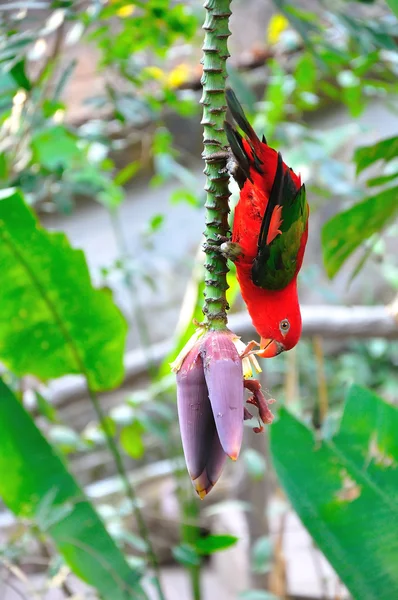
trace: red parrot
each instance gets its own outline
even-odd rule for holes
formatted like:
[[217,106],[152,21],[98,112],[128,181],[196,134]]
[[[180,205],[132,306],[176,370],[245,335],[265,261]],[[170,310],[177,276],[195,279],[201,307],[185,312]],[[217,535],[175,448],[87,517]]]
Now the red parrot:
[[234,120],[243,132],[244,136],[226,121],[225,129],[234,159],[234,167],[232,173],[240,188],[240,197],[235,211],[232,235],[232,242],[226,250],[236,263],[238,282],[254,326],[261,338],[259,356],[269,358],[294,347],[300,338],[302,326],[297,287],[297,277],[301,267],[308,236],[308,223],[309,209],[304,188],[299,177],[283,161],[280,153],[268,146],[265,137],[260,141],[247,119],[233,91],[229,89],[227,93],[227,103]]

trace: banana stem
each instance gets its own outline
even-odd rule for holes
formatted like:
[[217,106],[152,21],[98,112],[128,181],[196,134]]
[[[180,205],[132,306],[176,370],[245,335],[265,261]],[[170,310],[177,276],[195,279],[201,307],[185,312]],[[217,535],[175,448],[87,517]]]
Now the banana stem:
[[230,8],[231,0],[207,0],[204,5],[207,13],[203,27],[205,34],[203,49],[203,74],[201,82],[203,87],[201,102],[203,106],[204,146],[203,157],[205,161],[206,189],[205,241],[204,248],[206,254],[205,267],[207,271],[205,281],[205,301],[203,311],[207,328],[214,330],[226,328],[228,304],[226,298],[228,265],[226,258],[219,252],[218,247],[229,231],[228,219],[229,207],[228,202],[230,194],[228,185],[229,175],[226,166],[228,157],[226,137],[223,126],[226,113],[225,82],[227,77],[226,62],[229,55],[227,41],[230,34],[229,28]]

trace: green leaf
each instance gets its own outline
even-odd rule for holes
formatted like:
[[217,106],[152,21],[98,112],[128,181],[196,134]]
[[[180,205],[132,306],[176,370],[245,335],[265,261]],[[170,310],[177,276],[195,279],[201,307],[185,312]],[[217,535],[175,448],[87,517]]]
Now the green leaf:
[[162,226],[164,222],[164,218],[165,218],[163,214],[156,214],[150,219],[149,224],[149,229],[151,233],[154,233],[158,231]]
[[194,548],[190,545],[185,543],[172,548],[172,553],[175,559],[181,564],[186,567],[199,566],[201,561],[200,557]]
[[349,209],[334,216],[323,227],[321,236],[322,242],[323,259],[327,273],[330,278],[334,277],[343,264],[359,245],[376,233],[381,231],[398,213],[398,187],[386,189],[375,196],[368,198]]
[[59,110],[65,110],[66,108],[64,104],[58,101],[54,101],[49,99],[45,99],[43,103],[43,114],[46,118],[50,118],[53,117],[55,113]]
[[194,193],[187,189],[177,189],[171,193],[170,198],[170,202],[173,204],[186,203],[194,207],[199,207],[200,203],[198,199],[198,196],[194,194]]
[[315,59],[313,55],[309,53],[304,53],[298,60],[296,64],[295,69],[294,76],[299,90],[302,91],[313,92],[315,89],[317,81],[317,72]]
[[129,164],[119,171],[114,178],[114,183],[119,186],[123,186],[125,184],[137,173],[140,168],[140,161],[134,161]]
[[138,573],[131,569],[107,532],[102,522],[62,462],[45,439],[19,401],[0,379],[0,496],[8,507],[20,518],[32,520],[51,538],[68,565],[76,575],[98,590],[99,595],[106,600],[136,600],[145,598],[138,581]]
[[63,233],[49,233],[40,227],[33,213],[25,204],[21,195],[11,190],[10,195],[0,200],[0,262],[2,266],[2,284],[0,288],[0,304],[2,317],[0,323],[0,359],[18,376],[33,374],[43,381],[72,373],[84,373],[92,389],[109,389],[119,384],[124,375],[123,357],[127,327],[125,320],[113,302],[109,290],[96,290],[92,286],[83,251],[72,249]]
[[48,170],[53,171],[59,168],[67,169],[79,164],[82,159],[83,154],[81,150],[78,146],[78,138],[60,124],[35,134],[32,139],[33,159]]
[[32,88],[31,83],[26,74],[25,66],[26,67],[25,59],[23,59],[13,65],[9,72],[18,86],[28,91]]
[[231,547],[237,543],[238,539],[237,537],[230,535],[209,535],[206,537],[197,539],[195,542],[195,548],[197,552],[201,555],[209,555],[221,551],[225,550]]
[[38,409],[41,414],[49,421],[53,423],[60,422],[55,407],[51,404],[48,401],[39,391],[35,391],[35,395]]
[[363,97],[362,92],[362,84],[358,82],[358,85],[347,86],[342,88],[341,92],[341,96],[342,100],[347,106],[349,110],[352,117],[355,118],[359,117],[363,111],[365,106]]
[[391,10],[395,15],[398,19],[398,0],[386,0],[387,5],[388,5]]
[[54,525],[58,523],[71,514],[73,510],[73,502],[66,502],[58,506],[53,504],[58,492],[57,488],[53,488],[48,491],[41,499],[37,507],[34,519],[39,528],[43,532],[47,532]]
[[372,164],[380,160],[388,162],[398,156],[398,135],[390,138],[381,140],[378,143],[356,149],[354,156],[354,160],[357,166],[357,174],[358,174],[367,168]]
[[125,452],[133,458],[138,459],[142,457],[144,453],[145,449],[143,441],[143,435],[144,427],[139,421],[135,420],[135,421],[122,429],[120,436],[120,442]]
[[349,392],[339,432],[331,440],[320,442],[313,432],[286,410],[281,409],[279,421],[271,428],[271,452],[279,479],[299,516],[319,547],[353,596],[361,600],[389,600],[398,596],[398,503],[398,441],[396,433],[398,426],[398,410],[369,391],[355,385]]
[[0,153],[0,181],[6,181],[8,177],[8,171],[7,156],[5,152],[1,152],[3,153]]
[[377,186],[381,186],[391,182],[392,181],[398,177],[398,170],[397,172],[388,174],[381,176],[372,178],[367,181],[367,185],[370,187]]
[[264,113],[264,121],[267,125],[267,135],[270,139],[274,135],[275,127],[284,119],[286,111],[286,101],[288,96],[288,92],[286,88],[286,73],[277,61],[273,60],[269,62],[269,67],[271,70],[268,84],[266,89],[264,101],[265,110]]

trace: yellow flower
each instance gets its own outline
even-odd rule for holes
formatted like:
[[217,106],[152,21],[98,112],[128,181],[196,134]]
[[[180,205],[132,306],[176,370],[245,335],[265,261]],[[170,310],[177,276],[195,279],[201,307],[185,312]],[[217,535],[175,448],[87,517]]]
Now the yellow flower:
[[[242,359],[243,378],[246,379],[253,377],[253,371],[259,373],[263,372],[254,354],[250,354]],[[246,346],[241,340],[239,336],[234,336],[233,339],[234,344],[240,356],[242,355],[246,348]]]
[[188,65],[182,63],[174,68],[168,75],[167,80],[167,85],[171,88],[178,88],[189,79],[190,75],[190,69]]
[[267,40],[270,45],[274,45],[279,41],[281,33],[287,29],[289,25],[288,21],[282,14],[276,14],[271,17],[268,27],[267,34]]
[[[135,10],[135,5],[131,4],[127,4],[118,9],[116,14],[122,18],[125,18],[131,16]],[[110,4],[119,4],[121,0],[109,0]]]
[[159,67],[155,66],[149,66],[144,69],[145,74],[147,74],[151,77],[156,80],[165,80],[166,76],[164,72]]

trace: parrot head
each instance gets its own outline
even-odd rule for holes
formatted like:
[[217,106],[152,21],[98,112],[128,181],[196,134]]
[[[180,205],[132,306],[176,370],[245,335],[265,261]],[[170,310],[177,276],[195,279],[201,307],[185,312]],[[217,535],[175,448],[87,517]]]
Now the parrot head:
[[[282,352],[287,351],[295,347],[300,338],[302,329],[302,323],[300,309],[297,292],[296,282],[294,279],[293,283],[283,290],[272,292],[264,293],[262,298],[255,305],[251,305],[251,315],[253,323],[261,338],[260,345],[260,349],[257,355],[263,358],[271,358],[276,356]],[[258,310],[255,309],[257,304]]]

